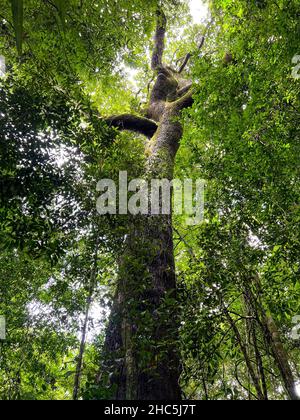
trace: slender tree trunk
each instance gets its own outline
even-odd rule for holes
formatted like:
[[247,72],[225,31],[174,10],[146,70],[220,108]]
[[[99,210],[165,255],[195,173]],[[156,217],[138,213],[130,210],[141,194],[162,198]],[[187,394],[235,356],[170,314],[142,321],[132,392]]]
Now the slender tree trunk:
[[266,316],[264,319],[264,326],[267,337],[267,341],[270,345],[275,362],[278,368],[285,388],[290,400],[300,400],[299,396],[296,391],[296,381],[294,375],[290,366],[288,356],[286,351],[281,341],[280,334],[272,316]]
[[78,400],[82,371],[83,361],[86,344],[87,331],[89,322],[89,316],[94,293],[97,275],[98,251],[98,241],[97,239],[95,249],[93,265],[91,271],[89,289],[88,295],[86,303],[86,308],[84,321],[82,329],[81,341],[78,355],[77,360],[75,376],[74,380],[73,393],[73,400]]
[[249,295],[248,290],[244,290],[244,298],[245,312],[247,316],[246,320],[247,344],[249,348],[249,352],[253,351],[256,361],[256,368],[259,380],[264,397],[265,400],[268,400],[268,394],[266,378],[264,369],[262,356],[258,345],[257,334],[257,313],[254,309],[252,305],[251,298]]
[[258,400],[264,400],[266,399],[264,394],[262,390],[259,378],[254,369],[252,364],[251,359],[249,356],[246,345],[243,340],[240,333],[238,328],[235,322],[231,317],[225,305],[223,305],[223,309],[228,321],[231,326],[236,338],[238,344],[244,357],[245,362],[250,376],[253,384],[256,390]]
[[83,361],[84,354],[86,343],[86,339],[88,324],[90,308],[92,300],[92,294],[91,292],[89,297],[88,297],[85,316],[80,345],[79,352],[77,359],[75,376],[74,380],[73,393],[73,400],[78,400],[78,396],[79,394],[81,377]]
[[264,309],[261,298],[256,298],[251,288],[251,284],[257,291],[257,296],[262,296],[263,294],[259,276],[257,275],[256,277],[247,282],[244,282],[244,286],[248,297],[248,301],[252,308],[254,314],[259,322],[267,343],[270,347],[276,365],[280,373],[284,387],[290,400],[300,400],[299,396],[296,391],[296,381],[290,365],[288,355],[285,349],[277,326],[271,314],[268,315]]

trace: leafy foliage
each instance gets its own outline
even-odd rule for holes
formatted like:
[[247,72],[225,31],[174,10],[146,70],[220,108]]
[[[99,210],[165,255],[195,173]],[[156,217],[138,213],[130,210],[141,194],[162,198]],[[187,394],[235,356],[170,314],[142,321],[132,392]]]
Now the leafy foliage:
[[[188,232],[185,239],[193,251],[193,257],[187,256],[182,261],[181,275],[184,276],[190,305],[184,305],[185,321],[183,344],[188,355],[186,376],[191,385],[190,392],[212,399],[225,395],[230,399],[253,398],[256,392],[245,375],[249,372],[240,363],[244,356],[239,341],[244,341],[249,346],[249,358],[261,356],[266,370],[267,386],[270,398],[278,398],[279,383],[273,384],[279,368],[270,363],[270,342],[263,343],[260,328],[264,328],[264,312],[274,318],[281,332],[291,359],[298,360],[298,354],[293,352],[295,345],[287,336],[292,327],[292,320],[299,312],[299,132],[299,83],[292,78],[292,58],[298,50],[299,22],[296,2],[265,2],[264,6],[246,1],[213,1],[212,5],[216,25],[214,42],[218,45],[218,52],[210,54],[208,45],[206,54],[197,62],[193,71],[199,86],[194,105],[187,118],[183,155],[184,164],[179,157],[179,166],[197,168],[197,173],[207,180],[205,223],[193,232]],[[249,326],[247,303],[250,295],[255,304],[255,326]],[[241,337],[237,336],[229,323],[227,309],[238,327]],[[223,62],[226,51],[233,59],[230,63]],[[190,382],[190,369],[197,372]],[[293,373],[298,377],[297,367]],[[198,349],[194,342],[201,344]]]

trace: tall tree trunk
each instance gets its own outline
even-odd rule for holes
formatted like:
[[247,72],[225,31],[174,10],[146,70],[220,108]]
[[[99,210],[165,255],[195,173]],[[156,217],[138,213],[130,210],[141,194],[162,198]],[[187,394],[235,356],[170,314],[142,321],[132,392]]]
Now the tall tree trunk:
[[177,331],[177,317],[175,301],[176,295],[176,285],[173,252],[172,231],[167,219],[158,218],[157,220],[139,220],[136,227],[131,233],[126,252],[121,265],[119,283],[106,340],[106,347],[113,370],[113,382],[116,386],[115,399],[136,399],[140,400],[157,399],[180,399],[179,377],[180,373],[180,366],[178,354]]
[[[171,214],[150,215],[150,210],[148,215],[133,216],[128,232],[125,251],[119,266],[119,281],[106,337],[105,351],[107,366],[110,372],[111,381],[114,385],[113,398],[119,399],[160,400],[164,399],[181,400],[181,393],[179,385],[180,370],[180,361],[178,353],[178,317],[176,301],[176,283]],[[162,61],[166,28],[166,18],[161,10],[157,10],[157,23],[152,60],[152,70],[157,77],[150,96],[149,105],[143,116],[127,115],[113,116],[106,119],[108,124],[121,130],[130,130],[144,135],[150,139],[145,149],[146,166],[144,176],[145,180],[156,179],[172,180],[173,176],[175,158],[182,135],[182,128],[179,121],[181,110],[193,104],[191,82],[183,79],[181,75],[189,61],[191,53],[186,58],[178,71],[164,65]],[[199,47],[203,46],[203,38]]]
[[[132,224],[127,238],[126,249],[119,267],[119,283],[106,340],[106,350],[113,368],[113,382],[116,386],[115,399],[128,399],[151,400],[170,399],[177,400],[181,399],[181,393],[179,385],[180,367],[180,361],[178,353],[178,317],[176,301],[176,281],[173,244],[172,215],[149,215],[135,217]],[[182,132],[180,124],[171,120],[175,116],[175,112],[167,112],[156,135],[152,140],[145,172],[145,179],[156,177],[172,180],[174,160]],[[116,369],[116,359],[119,363]]]

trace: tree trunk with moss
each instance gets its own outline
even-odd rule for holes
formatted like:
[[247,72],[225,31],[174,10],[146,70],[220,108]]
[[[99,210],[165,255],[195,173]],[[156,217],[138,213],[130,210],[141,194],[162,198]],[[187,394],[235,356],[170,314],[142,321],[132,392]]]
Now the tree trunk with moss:
[[[166,399],[181,400],[181,392],[179,384],[180,372],[180,360],[178,352],[178,305],[176,301],[176,283],[172,223],[172,215],[153,215],[149,214],[132,217],[132,223],[129,229],[124,253],[119,266],[119,277],[116,295],[107,332],[105,347],[106,360],[113,392],[114,399],[158,400]],[[114,116],[107,119],[108,124],[121,130],[130,130],[145,135],[149,140],[145,148],[146,165],[144,176],[145,180],[156,179],[173,180],[174,163],[182,135],[182,127],[180,121],[181,111],[192,104],[191,82],[183,79],[181,75],[190,57],[189,53],[178,71],[173,70],[162,63],[166,25],[166,18],[160,10],[157,14],[157,26],[154,41],[154,49],[152,59],[152,69],[157,78],[150,96],[149,105],[143,116],[125,115]]]

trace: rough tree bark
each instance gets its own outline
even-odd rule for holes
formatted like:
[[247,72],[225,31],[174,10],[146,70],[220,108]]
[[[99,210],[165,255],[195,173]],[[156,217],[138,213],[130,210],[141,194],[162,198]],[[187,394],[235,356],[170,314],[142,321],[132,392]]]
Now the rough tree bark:
[[257,314],[254,308],[253,308],[251,296],[250,295],[247,287],[243,292],[244,302],[246,317],[246,329],[247,343],[247,347],[249,350],[251,360],[255,359],[256,369],[257,374],[260,386],[261,386],[261,392],[264,400],[268,400],[268,393],[265,372],[262,355],[258,345],[258,336],[256,316]]
[[289,362],[289,358],[287,353],[283,345],[281,340],[280,333],[275,322],[271,315],[264,317],[264,325],[266,332],[268,341],[271,347],[272,353],[276,364],[278,368],[285,388],[288,396],[290,400],[300,400],[299,396],[296,390],[296,380],[293,373]]
[[[272,356],[281,376],[283,385],[290,400],[300,400],[296,390],[296,379],[291,368],[288,355],[281,339],[281,335],[273,318],[271,313],[267,314],[260,297],[263,296],[262,288],[259,276],[257,274],[255,277],[244,282],[244,288],[248,298],[248,302],[251,307],[256,320],[258,321],[267,343],[270,348]],[[256,289],[258,298],[257,299],[253,293],[252,288]]]
[[[176,282],[173,244],[172,215],[149,215],[134,216],[128,232],[125,251],[119,265],[119,277],[117,289],[106,337],[105,350],[105,362],[110,373],[110,381],[113,386],[113,399],[162,400],[162,399],[181,400],[181,392],[179,384],[180,370],[180,359],[178,353],[177,337],[178,333],[176,301]],[[178,72],[163,64],[164,43],[167,22],[163,12],[157,11],[157,22],[152,59],[152,69],[157,79],[151,93],[148,108],[143,116],[125,115],[114,116],[106,119],[108,124],[121,130],[130,130],[144,135],[150,139],[145,148],[146,164],[144,178],[149,179],[153,178],[172,180],[175,159],[182,134],[182,128],[179,119],[182,110],[192,104],[192,91],[190,82],[182,78],[181,74],[189,61],[190,55],[186,58]],[[200,47],[204,44],[202,39]]]

